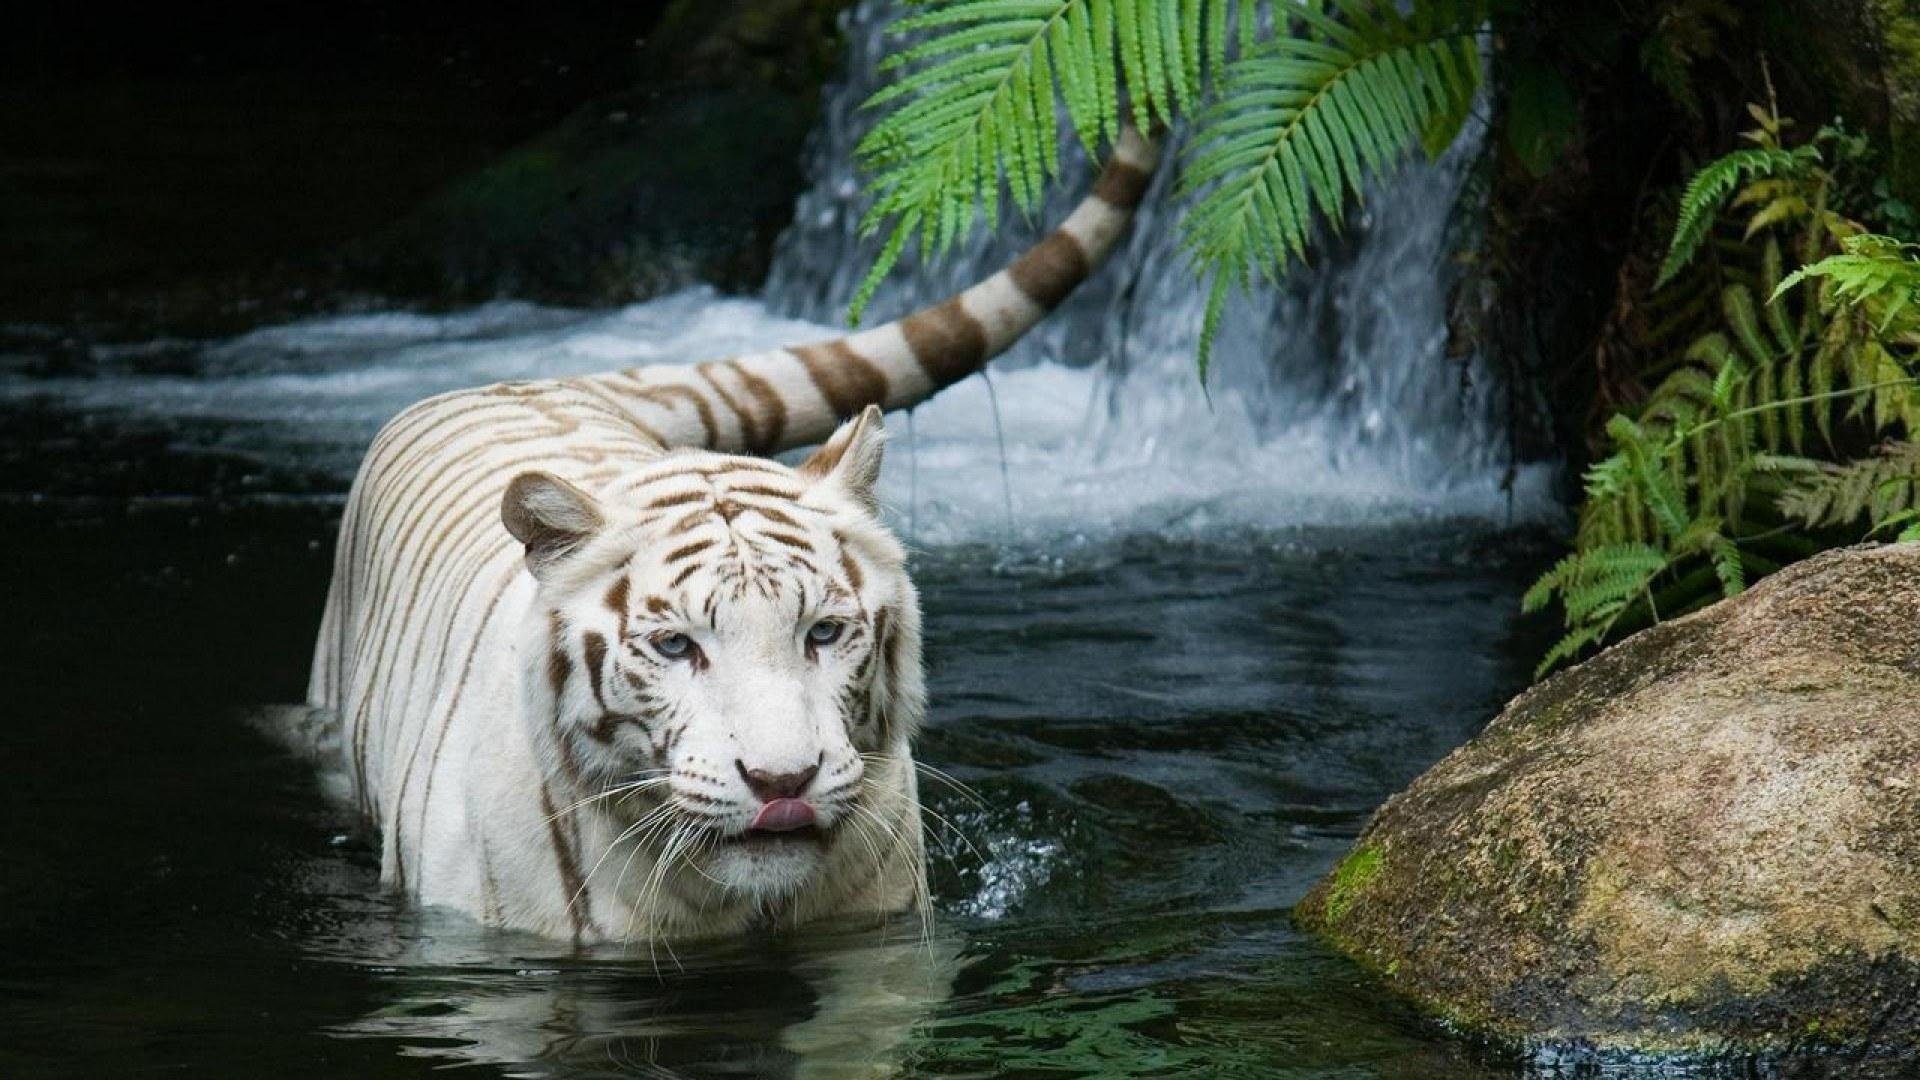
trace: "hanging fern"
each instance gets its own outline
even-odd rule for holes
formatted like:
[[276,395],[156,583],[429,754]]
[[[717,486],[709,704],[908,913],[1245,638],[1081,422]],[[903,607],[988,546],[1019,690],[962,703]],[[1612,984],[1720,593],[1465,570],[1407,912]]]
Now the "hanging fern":
[[1306,254],[1316,210],[1338,223],[1348,198],[1360,196],[1367,174],[1384,170],[1414,145],[1447,146],[1458,132],[1479,85],[1480,67],[1475,32],[1486,16],[1477,4],[1438,0],[1417,5],[1409,18],[1391,6],[1337,0],[1338,19],[1301,6],[1305,34],[1275,39],[1228,67],[1219,100],[1201,114],[1183,175],[1182,192],[1201,196],[1183,222],[1188,248],[1213,278],[1199,342],[1202,371],[1228,294]]
[[850,318],[856,322],[882,280],[914,237],[931,256],[942,255],[984,215],[989,228],[997,224],[1003,182],[1018,210],[1031,213],[1058,172],[1062,112],[1070,133],[1091,151],[1118,134],[1123,102],[1141,129],[1169,120],[1199,97],[1203,81],[1226,63],[1230,22],[1237,21],[1244,38],[1257,20],[1252,0],[936,0],[890,27],[895,34],[929,36],[883,60],[881,70],[903,72],[896,82],[871,96],[864,107],[890,109],[855,149],[876,196],[860,227],[866,235],[885,230],[887,242],[850,302]]
[[1416,144],[1438,153],[1459,131],[1482,74],[1475,35],[1487,17],[1481,0],[1418,0],[1407,15],[1388,0],[1311,0],[1279,6],[1275,35],[1261,40],[1261,5],[1251,0],[931,0],[892,29],[922,39],[889,57],[883,66],[900,77],[865,104],[889,110],[856,148],[876,197],[860,228],[887,238],[849,306],[855,322],[910,241],[937,258],[984,217],[990,227],[998,222],[1002,191],[1023,214],[1032,212],[1060,170],[1058,146],[1071,136],[1092,152],[1115,137],[1123,115],[1144,129],[1187,116],[1195,126],[1181,187],[1197,199],[1181,225],[1197,268],[1215,281],[1199,343],[1202,374],[1227,292],[1276,274],[1307,248],[1315,212],[1337,222],[1370,173],[1389,167]]

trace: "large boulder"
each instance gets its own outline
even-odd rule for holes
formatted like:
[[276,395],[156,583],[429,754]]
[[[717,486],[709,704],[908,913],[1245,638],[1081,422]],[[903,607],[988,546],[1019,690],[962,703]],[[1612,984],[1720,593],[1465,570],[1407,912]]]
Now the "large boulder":
[[1378,810],[1348,858],[1297,907],[1295,917],[1427,1010],[1468,1029],[1512,1041],[1679,1053],[1836,1049],[1900,1053],[1920,1046],[1920,588],[1920,544],[1832,551],[1781,571],[1739,597],[1645,631],[1521,694],[1487,728]]

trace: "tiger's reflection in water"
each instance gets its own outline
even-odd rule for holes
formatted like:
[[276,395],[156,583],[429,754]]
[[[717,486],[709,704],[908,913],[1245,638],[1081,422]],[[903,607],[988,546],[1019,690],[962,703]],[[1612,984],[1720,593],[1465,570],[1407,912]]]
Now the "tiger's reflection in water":
[[[904,918],[875,929],[785,933],[753,939],[662,946],[652,958],[639,948],[556,953],[540,939],[472,930],[465,937],[445,926],[423,927],[379,973],[391,988],[392,999],[378,1010],[334,1030],[338,1036],[398,1042],[404,1055],[493,1068],[515,1077],[733,1076],[790,1077],[799,1080],[900,1075],[914,1029],[948,1001],[962,960],[963,940],[953,931]],[[456,916],[422,912],[420,920],[466,922]]]

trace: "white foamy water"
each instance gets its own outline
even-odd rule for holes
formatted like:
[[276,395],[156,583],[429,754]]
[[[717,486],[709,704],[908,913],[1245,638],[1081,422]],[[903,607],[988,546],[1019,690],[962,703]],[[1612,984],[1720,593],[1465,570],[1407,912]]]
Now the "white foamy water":
[[[1244,393],[1230,386],[1214,388],[1210,405],[1188,369],[1135,371],[1118,378],[1098,356],[1035,362],[992,373],[1000,430],[986,380],[976,376],[889,423],[894,439],[881,486],[894,521],[923,546],[978,540],[1098,537],[1137,531],[1205,532],[1224,527],[1367,522],[1436,516],[1505,520],[1509,505],[1489,474],[1437,485],[1332,442],[1321,424],[1269,431]],[[775,315],[761,302],[694,289],[613,311],[577,311],[501,302],[442,317],[399,313],[318,318],[267,328],[203,349],[193,374],[0,381],[0,400],[45,396],[70,407],[163,425],[180,441],[256,456],[267,466],[321,468],[347,483],[367,442],[383,421],[416,399],[457,387],[657,363],[685,363],[833,335],[833,328]],[[1519,517],[1535,517],[1551,508],[1538,477],[1528,476],[1514,503]]]

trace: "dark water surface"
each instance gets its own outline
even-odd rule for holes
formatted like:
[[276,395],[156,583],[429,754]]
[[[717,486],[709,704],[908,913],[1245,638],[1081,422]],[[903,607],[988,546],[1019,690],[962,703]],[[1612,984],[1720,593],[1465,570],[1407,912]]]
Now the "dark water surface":
[[851,1076],[890,1060],[919,1075],[1494,1076],[1515,1070],[1418,1021],[1346,962],[1290,928],[1287,907],[1340,856],[1372,807],[1478,728],[1522,684],[1538,645],[1513,631],[1514,600],[1546,550],[1529,539],[1456,524],[1214,532],[1198,539],[947,546],[919,555],[934,706],[921,756],[978,791],[980,802],[933,785],[937,917],[930,941],[913,922],[855,939],[820,933],[726,945],[572,953],[549,942],[484,932],[452,916],[407,910],[378,891],[375,855],[320,799],[306,769],[279,756],[247,723],[262,705],[300,698],[340,500],[337,477],[216,449],[109,415],[16,399],[0,416],[3,642],[8,709],[0,730],[0,1075],[399,1076],[470,1062],[480,1075]]

